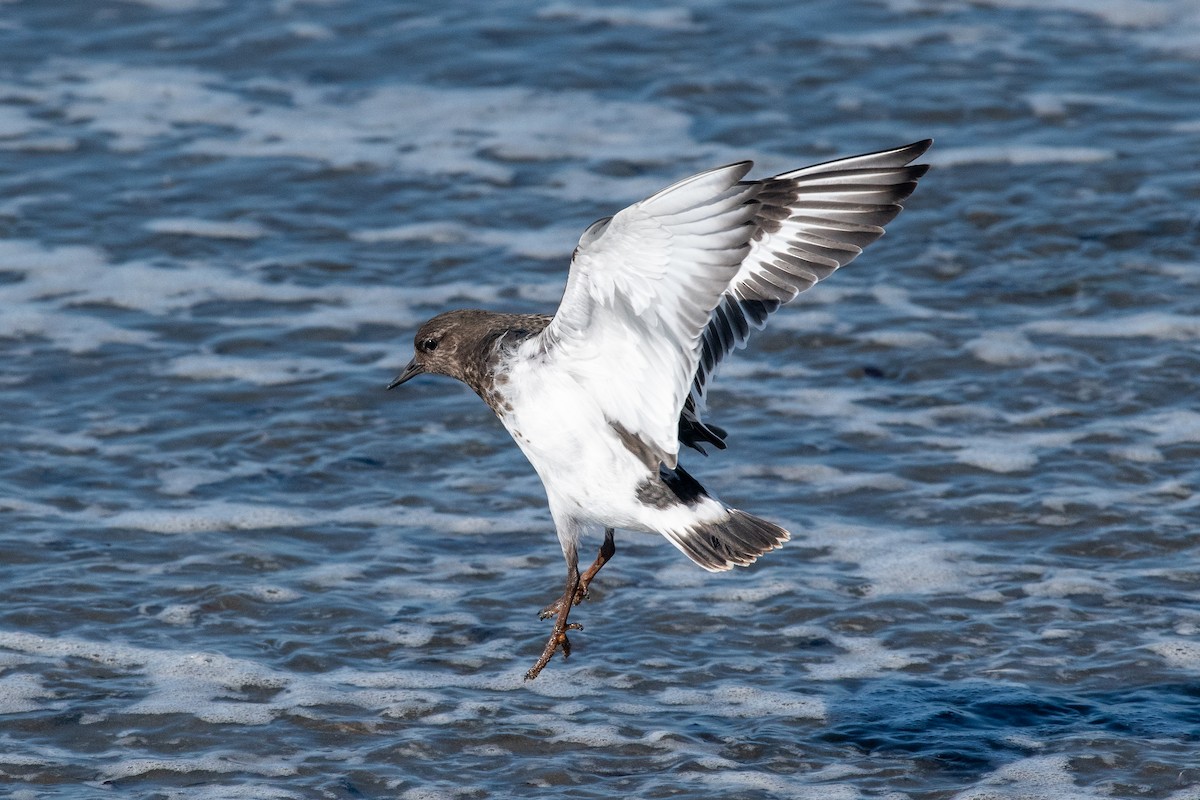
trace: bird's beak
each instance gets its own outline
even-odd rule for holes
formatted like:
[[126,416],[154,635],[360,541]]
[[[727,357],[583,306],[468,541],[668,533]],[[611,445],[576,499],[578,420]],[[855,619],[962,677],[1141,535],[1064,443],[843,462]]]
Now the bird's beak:
[[425,371],[423,366],[414,358],[408,364],[400,374],[385,387],[390,390],[404,383],[417,375],[421,374]]

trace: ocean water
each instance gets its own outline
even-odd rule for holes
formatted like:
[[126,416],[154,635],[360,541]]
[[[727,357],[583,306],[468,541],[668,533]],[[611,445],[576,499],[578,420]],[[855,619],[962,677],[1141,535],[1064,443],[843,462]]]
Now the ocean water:
[[[565,2],[377,3],[360,0],[52,2],[0,2],[0,504],[0,785],[10,798],[667,798],[1200,798],[1200,7],[1192,0],[913,0],[590,5]],[[549,629],[535,614],[560,591],[563,565],[538,479],[487,409],[460,384],[428,378],[387,394],[421,320],[455,306],[550,312],[560,296],[571,251],[585,225],[695,170],[753,157],[758,175],[933,136],[932,170],[882,241],[786,310],[719,374],[708,417],[731,431],[729,451],[685,462],[723,500],[788,526],[795,540],[748,569],[710,576],[659,539],[619,533],[617,555],[578,610],[573,656],[522,682]]]

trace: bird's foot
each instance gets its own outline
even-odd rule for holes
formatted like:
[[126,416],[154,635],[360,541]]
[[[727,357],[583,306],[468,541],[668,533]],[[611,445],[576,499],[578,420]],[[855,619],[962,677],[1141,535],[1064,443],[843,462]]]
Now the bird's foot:
[[[572,606],[578,605],[589,596],[589,585],[598,572],[615,553],[614,532],[612,528],[606,528],[605,533],[605,539],[594,562],[583,574],[578,576],[578,583],[574,591]],[[548,619],[559,614],[564,610],[563,605],[568,590],[563,596],[557,599],[539,612],[539,619]]]
[[564,660],[570,656],[571,646],[566,634],[567,630],[582,630],[583,626],[578,623],[568,623],[564,624],[561,622],[556,625],[547,642],[541,655],[533,667],[528,670],[525,676],[525,680],[532,680],[536,678],[558,650],[562,650]]
[[[543,608],[538,615],[539,619],[545,620],[556,616],[561,612],[564,598],[560,596],[552,603]],[[589,596],[586,586],[581,585],[576,591],[572,605],[575,606],[580,604],[583,600]]]

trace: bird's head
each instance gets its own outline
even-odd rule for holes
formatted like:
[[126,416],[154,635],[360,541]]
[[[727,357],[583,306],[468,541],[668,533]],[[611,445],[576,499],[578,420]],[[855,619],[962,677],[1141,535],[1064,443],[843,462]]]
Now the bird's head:
[[482,341],[487,332],[486,312],[471,310],[455,310],[438,315],[423,324],[414,337],[414,355],[405,368],[386,388],[392,389],[423,373],[444,375],[466,382],[467,374]]

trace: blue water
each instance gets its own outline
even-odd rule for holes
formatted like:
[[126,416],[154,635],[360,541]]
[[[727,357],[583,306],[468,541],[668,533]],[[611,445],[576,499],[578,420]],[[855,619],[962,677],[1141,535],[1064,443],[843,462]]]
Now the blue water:
[[[430,5],[357,0],[41,2],[0,3],[0,390],[0,588],[0,782],[11,797],[457,798],[548,796],[586,798],[1200,798],[1200,409],[1200,8],[1191,0],[1033,0],[577,5],[563,2]],[[422,319],[455,306],[550,312],[559,299],[570,253],[586,224],[699,169],[751,157],[760,175],[933,136],[932,169],[883,241],[787,309],[719,374],[709,418],[730,430],[730,450],[687,465],[727,502],[786,525],[795,540],[747,570],[709,576],[658,539],[619,533],[617,555],[573,617],[587,626],[534,683],[521,681],[549,631],[535,613],[559,592],[563,565],[538,479],[487,409],[461,385],[430,378],[386,394]]]

